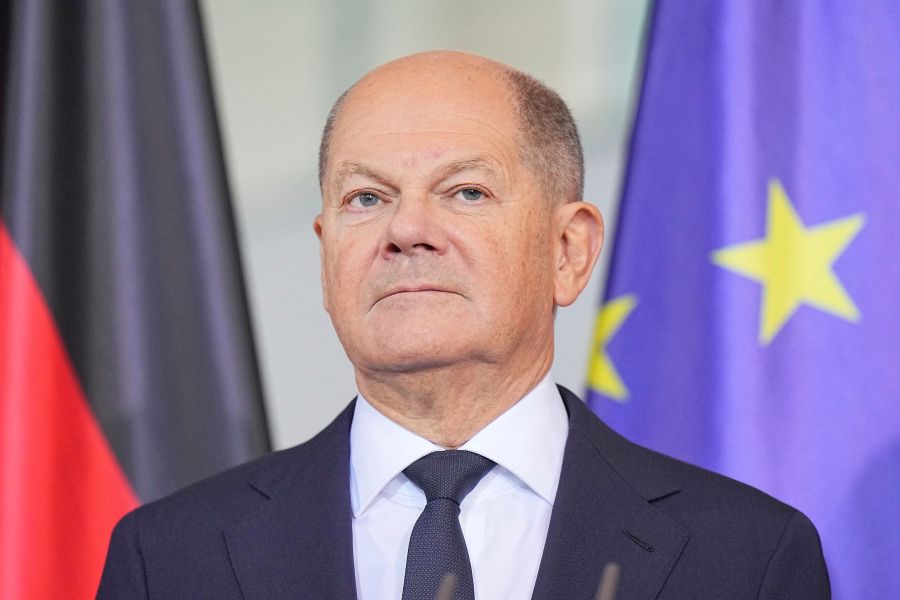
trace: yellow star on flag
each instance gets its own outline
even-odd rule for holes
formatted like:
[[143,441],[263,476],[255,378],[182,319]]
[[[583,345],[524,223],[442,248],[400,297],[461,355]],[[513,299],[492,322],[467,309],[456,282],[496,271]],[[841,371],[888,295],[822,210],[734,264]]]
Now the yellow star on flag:
[[624,295],[611,300],[604,304],[597,315],[588,376],[588,384],[594,390],[620,402],[628,399],[628,391],[607,353],[606,348],[608,344],[637,305],[637,298],[633,295]]
[[767,231],[765,238],[720,249],[712,253],[711,259],[714,264],[759,282],[764,288],[760,311],[759,341],[763,345],[768,345],[800,306],[804,304],[852,322],[859,322],[860,312],[832,269],[833,264],[843,253],[864,225],[865,219],[861,213],[834,220],[811,228],[805,227],[779,181],[774,179],[769,183],[768,197]]

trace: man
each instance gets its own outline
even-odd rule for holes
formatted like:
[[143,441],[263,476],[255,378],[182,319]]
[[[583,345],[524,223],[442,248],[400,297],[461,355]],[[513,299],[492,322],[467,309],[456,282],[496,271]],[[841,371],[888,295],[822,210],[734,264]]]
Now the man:
[[583,164],[577,130],[562,100],[538,82],[499,63],[463,53],[431,52],[399,59],[369,73],[338,100],[327,122],[319,155],[323,207],[313,226],[321,241],[323,301],[355,371],[359,397],[327,428],[310,442],[220,475],[126,516],[114,533],[99,595],[103,598],[433,598],[444,583],[456,598],[588,599],[595,595],[604,565],[613,561],[622,567],[617,598],[829,598],[828,580],[816,531],[802,514],[751,488],[630,444],[603,425],[573,394],[550,383],[555,309],[572,303],[586,285],[602,244],[603,224],[596,207],[582,201]]

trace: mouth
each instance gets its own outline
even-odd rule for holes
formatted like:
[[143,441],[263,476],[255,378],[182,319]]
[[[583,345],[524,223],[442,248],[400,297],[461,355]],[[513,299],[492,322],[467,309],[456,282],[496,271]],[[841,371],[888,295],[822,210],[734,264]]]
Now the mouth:
[[394,296],[422,293],[458,293],[454,291],[440,286],[429,284],[423,284],[419,285],[403,285],[392,288],[378,298],[376,304],[381,301]]

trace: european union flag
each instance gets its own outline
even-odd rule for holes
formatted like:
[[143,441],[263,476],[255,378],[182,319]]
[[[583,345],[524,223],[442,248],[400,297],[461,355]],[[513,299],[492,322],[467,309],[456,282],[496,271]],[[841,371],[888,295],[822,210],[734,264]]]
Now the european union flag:
[[651,16],[643,84],[632,140],[606,298],[599,312],[589,376],[590,405],[611,425],[637,442],[750,483],[803,510],[820,529],[836,598],[900,598],[900,3],[884,0],[852,2],[800,1],[673,2],[659,0]]

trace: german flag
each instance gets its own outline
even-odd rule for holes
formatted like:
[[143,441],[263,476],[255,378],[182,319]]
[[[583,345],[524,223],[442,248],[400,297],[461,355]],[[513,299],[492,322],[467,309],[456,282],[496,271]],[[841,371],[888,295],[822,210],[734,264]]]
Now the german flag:
[[113,525],[129,509],[268,450],[269,443],[233,217],[215,115],[198,7],[192,2],[12,0],[0,7],[0,599],[93,598]]

